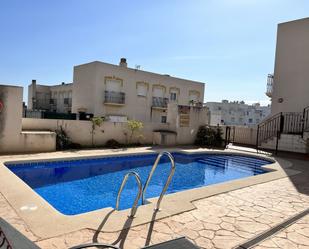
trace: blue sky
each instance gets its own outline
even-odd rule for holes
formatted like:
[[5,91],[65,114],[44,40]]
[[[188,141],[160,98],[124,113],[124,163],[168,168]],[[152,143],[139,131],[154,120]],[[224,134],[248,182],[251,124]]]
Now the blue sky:
[[[56,84],[63,81],[72,82],[73,66],[95,60],[117,64],[120,57],[127,57],[130,68],[141,64],[141,69],[204,82],[206,82],[205,101],[239,100],[267,102],[265,94],[266,74],[273,72],[277,23],[309,16],[309,1],[303,0],[157,0],[150,1],[101,0],[0,0],[0,84],[9,84],[27,86],[33,78],[45,84]],[[25,99],[27,93],[25,88]]]

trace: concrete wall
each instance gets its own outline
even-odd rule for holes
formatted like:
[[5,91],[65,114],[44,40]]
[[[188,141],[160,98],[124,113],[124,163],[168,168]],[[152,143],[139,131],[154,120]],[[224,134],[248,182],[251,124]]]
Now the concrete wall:
[[272,97],[272,114],[275,114],[279,112],[301,112],[305,106],[309,106],[309,31],[309,18],[307,18],[280,24],[278,26],[274,76],[274,81]]
[[[151,110],[154,88],[159,86],[163,87],[164,91],[163,97],[170,98],[170,92],[175,88],[179,89],[179,93],[177,103],[181,105],[189,105],[189,94],[193,91],[199,92],[199,101],[203,102],[204,94],[204,84],[199,82],[190,81],[168,76],[118,66],[100,62],[90,63],[74,67],[74,75],[72,112],[76,113],[80,110],[84,110],[89,113],[93,113],[95,116],[114,115],[126,116],[130,119],[137,119],[146,122],[160,122],[162,114],[162,110]],[[120,91],[125,93],[125,104],[121,106],[111,105],[104,104],[104,92],[106,89],[106,77],[122,80],[122,86]],[[137,82],[144,82],[147,86],[147,95],[142,97],[137,95]]]
[[46,132],[40,133],[26,133],[22,132],[22,98],[23,90],[21,87],[0,85],[0,100],[4,106],[0,113],[0,154],[7,153],[34,152],[54,151],[56,148],[56,137],[55,133]]
[[[300,135],[282,134],[278,142],[278,150],[283,151],[295,152],[300,153],[309,153],[309,132],[305,133],[303,139]],[[276,138],[272,138],[274,139],[270,139],[266,142],[262,143],[261,148],[268,149],[272,149],[274,150],[276,146]]]
[[0,114],[0,151],[4,152],[7,151],[11,151],[15,150],[19,143],[20,139],[21,128],[22,108],[22,99],[23,89],[20,87],[0,85],[0,100],[3,104],[3,108]]
[[[22,118],[22,126],[23,130],[32,131],[55,131],[61,127],[65,130],[72,141],[86,147],[92,146],[92,137],[91,133],[92,129],[92,124],[90,121],[70,120],[40,119]],[[95,130],[94,139],[94,146],[100,146],[104,145],[110,139],[114,139],[123,144],[128,143],[129,131],[126,123],[120,123],[104,122],[101,127],[97,127]],[[174,124],[164,124],[144,123],[144,127],[141,133],[142,137],[137,134],[132,142],[139,142],[143,144],[159,144],[161,140],[156,137],[154,130],[174,130]],[[171,145],[173,140],[177,144],[193,144],[198,127],[178,127],[176,139],[168,136],[168,144]]]

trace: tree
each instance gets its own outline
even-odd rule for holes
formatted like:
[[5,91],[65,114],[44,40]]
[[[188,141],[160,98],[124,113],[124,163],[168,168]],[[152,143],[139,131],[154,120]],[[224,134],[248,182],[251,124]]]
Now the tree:
[[103,117],[94,117],[90,119],[91,123],[92,123],[92,127],[90,128],[92,128],[91,132],[92,138],[92,147],[94,147],[94,136],[96,127],[100,127],[104,121],[106,119]]
[[130,131],[129,142],[128,140],[129,144],[133,141],[132,140],[133,136],[139,131],[143,128],[143,123],[137,120],[128,120],[127,124]]

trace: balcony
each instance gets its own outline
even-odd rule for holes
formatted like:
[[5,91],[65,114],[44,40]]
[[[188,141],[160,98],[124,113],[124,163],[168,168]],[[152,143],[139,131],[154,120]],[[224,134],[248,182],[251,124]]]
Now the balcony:
[[168,104],[168,98],[158,97],[153,97],[152,100],[152,108],[162,109],[166,109]]
[[272,97],[273,89],[274,76],[272,74],[268,74],[267,79],[267,87],[266,92],[265,94],[269,97],[271,98]]
[[105,91],[104,104],[109,105],[124,105],[125,103],[125,93],[121,92]]

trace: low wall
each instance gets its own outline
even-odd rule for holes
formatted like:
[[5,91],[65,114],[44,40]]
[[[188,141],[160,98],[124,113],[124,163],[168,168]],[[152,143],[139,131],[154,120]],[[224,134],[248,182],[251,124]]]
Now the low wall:
[[56,147],[56,134],[53,132],[22,132],[22,94],[23,90],[21,87],[0,85],[0,100],[1,104],[0,117],[0,154],[16,153],[33,152],[40,152],[55,151]]
[[20,148],[20,152],[48,152],[55,151],[56,149],[56,136],[55,132],[21,132],[20,138],[20,142],[18,148]]
[[[105,145],[107,140],[114,139],[123,144],[127,143],[131,132],[128,130],[127,123],[122,123],[104,122],[100,127],[96,127],[93,138],[93,143],[92,140],[92,124],[90,121],[72,120],[39,119],[23,118],[22,121],[22,127],[23,131],[54,131],[62,127],[70,138],[72,142],[77,143],[84,147],[99,146]],[[142,130],[140,135],[135,136],[132,142],[138,142],[142,144],[155,144],[156,139],[154,137],[154,130],[173,130],[174,125],[159,123],[144,123],[144,127]],[[193,144],[197,130],[189,127],[182,127],[177,129],[178,133],[176,139],[176,144]]]
[[[257,127],[236,126],[230,126],[231,128],[230,136],[230,140],[234,143],[248,145],[256,145],[257,129]],[[225,138],[226,126],[220,126],[222,130],[223,134],[222,137]]]

